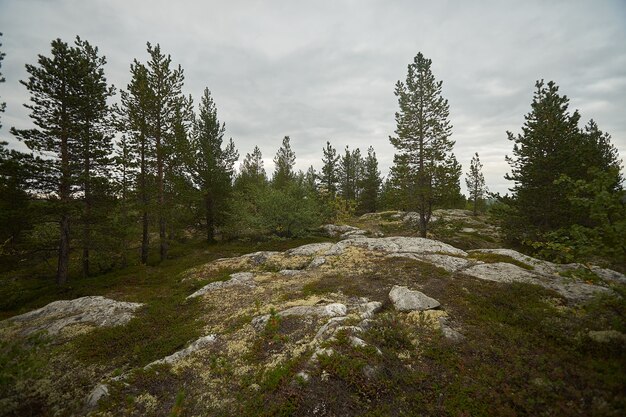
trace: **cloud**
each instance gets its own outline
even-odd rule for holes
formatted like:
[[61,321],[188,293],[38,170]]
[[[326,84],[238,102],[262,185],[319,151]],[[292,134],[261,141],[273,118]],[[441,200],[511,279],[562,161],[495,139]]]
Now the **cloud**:
[[509,169],[503,157],[512,150],[505,131],[519,132],[531,102],[536,79],[554,80],[571,100],[571,109],[580,109],[584,122],[593,117],[612,137],[621,154],[626,154],[626,120],[623,115],[626,104],[626,5],[619,0],[600,2],[542,1],[511,2],[331,1],[302,2],[284,1],[123,1],[25,0],[0,3],[0,26],[4,32],[2,50],[7,54],[1,69],[8,81],[0,86],[0,97],[8,103],[0,136],[15,143],[7,131],[11,126],[30,127],[27,111],[21,106],[28,101],[28,94],[18,81],[27,77],[23,64],[36,62],[37,54],[49,54],[49,42],[58,36],[69,42],[78,34],[97,46],[107,58],[106,77],[120,89],[129,82],[129,66],[134,58],[146,61],[145,42],[159,43],[186,72],[185,91],[198,99],[206,85],[213,93],[220,119],[226,122],[227,134],[233,137],[242,157],[258,144],[263,153],[268,174],[274,170],[271,161],[284,135],[291,135],[299,169],[321,165],[322,148],[328,139],[337,149],[374,146],[384,173],[390,168],[394,151],[388,140],[395,128],[394,114],[398,107],[393,92],[395,82],[406,77],[406,67],[419,50],[432,60],[435,77],[444,81],[443,92],[450,104],[456,155],[466,171],[474,151],[480,153],[487,182],[493,191],[506,192],[511,185],[502,178]]

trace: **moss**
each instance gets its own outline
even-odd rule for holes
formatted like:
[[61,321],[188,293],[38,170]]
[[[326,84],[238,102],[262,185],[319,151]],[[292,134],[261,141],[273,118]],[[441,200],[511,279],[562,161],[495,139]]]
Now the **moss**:
[[515,259],[507,255],[485,252],[471,252],[468,257],[487,263],[497,263],[501,262],[508,263],[515,265],[527,270],[532,270],[535,268],[530,265]]
[[588,283],[597,285],[603,283],[602,279],[592,271],[586,268],[577,268],[573,269],[559,272],[560,276],[571,278],[584,281]]

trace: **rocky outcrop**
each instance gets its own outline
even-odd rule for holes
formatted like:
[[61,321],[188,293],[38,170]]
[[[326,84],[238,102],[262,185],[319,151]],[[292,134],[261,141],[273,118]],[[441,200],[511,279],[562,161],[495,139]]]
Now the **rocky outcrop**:
[[373,251],[377,251],[386,253],[441,254],[445,254],[461,256],[467,256],[466,252],[452,246],[439,241],[424,238],[414,237],[399,237],[367,238],[353,238],[341,241],[333,245],[326,253],[327,256],[338,256],[342,254],[347,247],[358,247]]
[[248,272],[240,272],[238,273],[234,273],[230,275],[230,279],[226,281],[219,281],[208,284],[187,297],[187,299],[198,297],[203,295],[211,291],[224,288],[236,286],[254,287],[256,285],[253,279],[255,274]]
[[18,324],[22,334],[28,335],[38,331],[46,331],[51,335],[56,335],[67,326],[79,324],[86,324],[101,327],[109,327],[123,325],[132,319],[136,310],[144,304],[118,301],[99,296],[87,296],[71,300],[62,300],[53,302],[39,309],[5,320],[5,324]]
[[144,369],[147,369],[155,365],[164,364],[172,364],[179,361],[184,358],[195,352],[208,346],[212,344],[217,340],[217,336],[214,334],[210,334],[205,336],[201,337],[193,342],[187,347],[161,359],[154,361],[147,365],[146,365]]
[[354,226],[345,225],[341,225],[327,224],[322,226],[321,225],[321,230],[327,235],[331,237],[337,237],[346,234],[348,235],[357,233],[362,234],[366,232]]
[[327,251],[334,245],[330,242],[324,242],[322,243],[318,243],[308,244],[291,249],[286,251],[285,254],[292,256],[314,256]]
[[397,311],[420,311],[433,309],[439,307],[440,303],[436,299],[431,298],[419,291],[411,290],[406,287],[395,285],[389,293],[389,297],[394,306]]

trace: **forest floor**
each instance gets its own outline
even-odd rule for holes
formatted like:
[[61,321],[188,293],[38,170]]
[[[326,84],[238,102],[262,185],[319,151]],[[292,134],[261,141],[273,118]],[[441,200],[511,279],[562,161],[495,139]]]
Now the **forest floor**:
[[[626,284],[607,280],[587,269],[576,267],[552,278],[600,289],[584,299],[570,299],[551,288],[528,282],[510,282],[479,279],[462,270],[426,262],[415,247],[409,256],[390,256],[384,238],[365,247],[358,242],[318,236],[306,239],[208,245],[196,241],[173,247],[172,258],[159,264],[131,267],[95,277],[74,279],[66,286],[58,289],[44,272],[21,271],[0,275],[0,319],[7,319],[0,323],[0,415],[273,416],[277,415],[356,416],[478,416],[483,415],[622,416],[626,411]],[[430,255],[473,265],[511,265],[530,274],[540,266],[497,253],[464,251],[501,247],[496,228],[484,217],[473,217],[461,211],[441,211],[434,225],[432,237],[453,247],[430,241]],[[24,334],[24,323],[8,319],[58,301],[96,295],[119,301],[143,303],[129,322],[118,326],[70,325],[54,336],[40,331]],[[353,219],[347,223],[366,231],[366,236],[415,236],[415,228],[402,212],[385,212]],[[398,312],[388,294],[396,284],[420,291],[442,304],[436,310]],[[207,336],[206,345],[169,363],[153,363],[180,351]],[[90,406],[87,399],[97,386],[106,386],[106,395]]]

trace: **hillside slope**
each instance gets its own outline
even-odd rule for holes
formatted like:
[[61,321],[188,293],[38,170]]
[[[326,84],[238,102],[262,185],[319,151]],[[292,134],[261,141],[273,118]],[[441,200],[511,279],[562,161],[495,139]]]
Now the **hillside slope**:
[[393,212],[365,216],[350,226],[329,225],[323,229],[336,240],[300,245],[287,250],[262,250],[215,259],[185,267],[154,269],[152,278],[113,284],[90,297],[55,303],[0,323],[1,348],[0,415],[153,415],[157,416],[302,415],[328,416],[365,415],[570,415],[575,416],[622,415],[626,409],[626,332],[625,277],[613,271],[577,264],[557,265],[497,247],[497,229],[460,211],[440,212],[439,233],[462,248],[437,240],[410,236],[410,214]]

